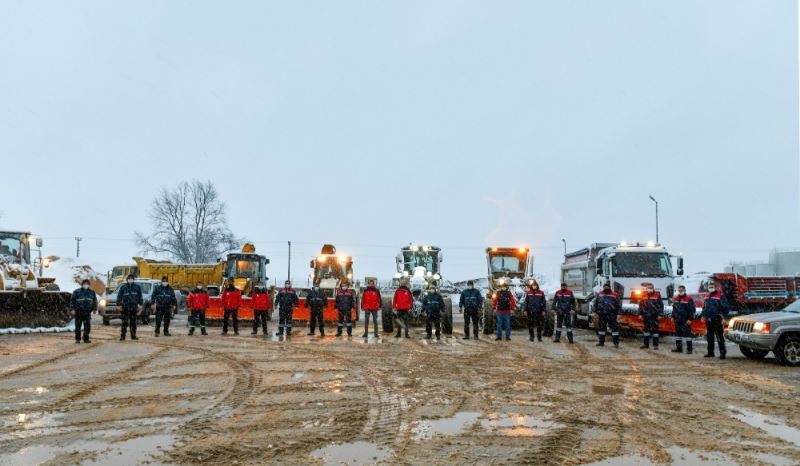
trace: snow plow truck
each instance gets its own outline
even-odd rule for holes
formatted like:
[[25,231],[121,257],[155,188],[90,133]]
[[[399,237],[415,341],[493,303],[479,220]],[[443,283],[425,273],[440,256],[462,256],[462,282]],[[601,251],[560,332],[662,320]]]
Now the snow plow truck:
[[[311,274],[309,281],[320,288],[328,297],[327,307],[323,310],[323,321],[328,322],[338,322],[338,312],[335,307],[335,291],[343,280],[347,279],[349,288],[354,289],[353,282],[353,262],[352,257],[344,255],[337,255],[336,246],[329,244],[322,245],[320,254],[310,261]],[[305,307],[306,299],[310,290],[306,288],[295,288],[298,294],[299,302],[297,309],[293,313],[292,318],[293,322],[309,322],[311,317],[310,309]],[[353,322],[357,321],[359,313],[353,309],[351,318]]]
[[441,277],[441,265],[443,258],[441,248],[435,246],[419,245],[411,244],[402,248],[396,257],[397,272],[395,273],[392,285],[382,288],[382,327],[384,332],[394,332],[395,318],[392,307],[392,301],[394,292],[403,282],[409,287],[414,298],[413,308],[409,317],[409,325],[424,325],[426,321],[422,304],[430,285],[438,286],[443,296],[445,307],[442,317],[442,330],[445,335],[452,335],[453,329],[453,317],[452,300],[446,293],[448,287],[442,286],[447,283]]
[[0,328],[13,327],[19,328],[28,327],[46,327],[63,326],[69,319],[70,292],[61,292],[52,278],[37,277],[31,261],[31,246],[42,247],[43,239],[28,232],[0,231]]

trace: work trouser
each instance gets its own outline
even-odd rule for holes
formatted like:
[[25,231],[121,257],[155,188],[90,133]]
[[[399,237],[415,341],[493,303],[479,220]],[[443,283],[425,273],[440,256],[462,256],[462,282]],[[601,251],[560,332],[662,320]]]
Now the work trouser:
[[201,333],[205,335],[206,333],[206,329],[205,310],[192,310],[190,318],[190,335],[193,334],[198,322],[201,329]]
[[560,341],[560,338],[564,327],[566,327],[566,331],[569,342],[573,343],[573,317],[571,311],[557,311],[556,322],[556,329],[555,340],[556,342]]
[[610,330],[614,346],[618,346],[620,338],[620,329],[616,314],[610,314],[600,313],[598,316],[598,333],[599,345],[604,345],[607,333],[607,331]]
[[159,334],[161,326],[163,321],[164,334],[169,334],[169,327],[171,319],[171,307],[156,307],[156,322],[155,333]]
[[91,313],[77,312],[74,317],[75,331],[75,338],[76,342],[81,341],[81,332],[83,329],[82,336],[84,341],[88,341],[91,328]]
[[324,321],[323,316],[324,308],[311,308],[310,315],[310,333],[313,335],[318,325],[320,332],[320,336],[324,336]]
[[505,330],[506,338],[510,340],[511,328],[511,316],[510,312],[498,312],[496,315],[497,326],[496,333],[496,339],[501,339],[503,330]]
[[543,328],[545,320],[544,311],[527,311],[527,326],[529,333],[530,338],[534,338],[534,331],[535,333],[535,337],[540,341],[542,340],[542,336]]
[[351,309],[344,310],[340,309],[337,309],[338,313],[337,331],[337,335],[341,335],[342,331],[343,325],[346,325],[347,332],[348,336],[352,334],[352,316]]
[[371,316],[374,323],[374,334],[376,337],[379,335],[378,330],[378,323],[377,319],[378,315],[378,310],[364,310],[364,315],[365,319],[364,326],[364,335],[367,335],[369,332],[369,326],[370,318]]
[[278,335],[284,334],[284,328],[286,335],[290,335],[292,330],[292,321],[293,307],[284,308],[286,307],[279,307],[279,314]]
[[264,335],[266,335],[268,331],[267,323],[268,317],[268,310],[254,310],[253,328],[252,333],[256,334],[260,324]]
[[229,319],[232,319],[234,332],[236,334],[238,334],[238,326],[239,322],[238,317],[238,309],[224,309],[223,326],[223,334],[227,334],[228,330],[229,323]]
[[691,324],[689,320],[685,319],[678,319],[674,319],[676,348],[682,351],[684,340],[686,343],[687,351],[692,352],[693,348],[693,344],[691,332]]
[[470,335],[470,324],[472,323],[474,335],[477,339],[479,332],[479,309],[465,309],[464,314],[464,336],[467,337]]
[[659,315],[642,315],[643,323],[643,342],[645,347],[649,347],[651,336],[653,343],[653,347],[658,349],[660,336],[659,329]]
[[404,328],[406,338],[409,336],[409,327],[408,323],[409,315],[409,310],[396,310],[396,315],[397,331],[396,336],[399,337],[401,336],[401,332]]
[[709,355],[714,355],[714,340],[716,339],[718,344],[720,355],[725,355],[726,351],[723,326],[722,322],[723,320],[722,316],[718,316],[705,319],[707,330],[706,336],[707,342],[707,351]]
[[125,338],[127,331],[128,327],[130,327],[130,331],[131,337],[136,337],[137,322],[138,316],[138,307],[135,306],[131,308],[123,308],[121,315],[122,322],[121,327],[121,337]]
[[435,334],[437,339],[441,338],[440,337],[441,321],[441,315],[437,313],[428,315],[426,322],[426,333],[428,338],[430,338],[434,329],[435,329]]

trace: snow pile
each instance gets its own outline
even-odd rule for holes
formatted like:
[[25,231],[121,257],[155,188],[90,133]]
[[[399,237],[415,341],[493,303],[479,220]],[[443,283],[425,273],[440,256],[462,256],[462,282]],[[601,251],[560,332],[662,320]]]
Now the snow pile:
[[15,334],[47,333],[55,333],[74,332],[75,329],[74,318],[65,327],[40,327],[32,328],[28,327],[20,328],[0,328],[0,335]]
[[102,295],[105,291],[105,276],[97,272],[89,265],[77,263],[76,259],[72,258],[62,258],[52,263],[46,268],[43,275],[57,279],[55,282],[62,291],[72,291],[80,286],[81,282],[85,279],[90,280],[90,286],[98,295]]

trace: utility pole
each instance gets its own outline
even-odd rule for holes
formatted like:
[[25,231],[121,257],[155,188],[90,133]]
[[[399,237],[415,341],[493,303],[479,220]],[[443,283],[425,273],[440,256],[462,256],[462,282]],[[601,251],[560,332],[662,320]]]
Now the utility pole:
[[562,240],[564,248],[564,254],[566,257],[567,251],[567,246],[565,238],[562,238]]
[[291,280],[291,241],[288,241],[288,265],[287,276],[287,280]]
[[76,245],[76,258],[79,258],[80,256],[80,242],[84,239],[81,237],[75,237]]
[[656,242],[658,245],[659,241],[659,209],[658,202],[651,194],[649,197],[655,204],[656,227]]

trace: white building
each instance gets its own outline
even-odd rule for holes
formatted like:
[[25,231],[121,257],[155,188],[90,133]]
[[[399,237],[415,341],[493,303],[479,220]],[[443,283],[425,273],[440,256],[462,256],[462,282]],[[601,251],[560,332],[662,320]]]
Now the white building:
[[800,275],[800,249],[781,250],[775,249],[770,252],[768,262],[732,262],[724,268],[726,273],[736,273],[745,276],[791,276]]

